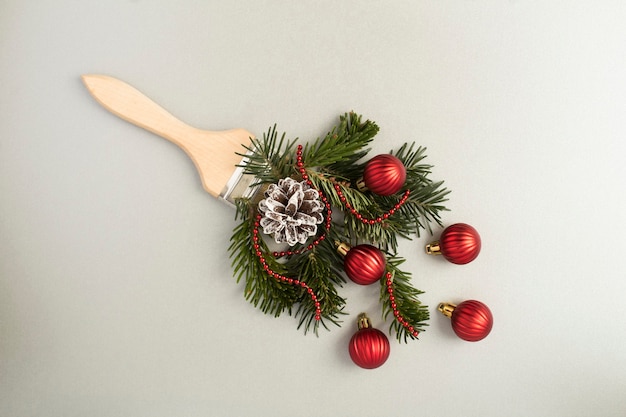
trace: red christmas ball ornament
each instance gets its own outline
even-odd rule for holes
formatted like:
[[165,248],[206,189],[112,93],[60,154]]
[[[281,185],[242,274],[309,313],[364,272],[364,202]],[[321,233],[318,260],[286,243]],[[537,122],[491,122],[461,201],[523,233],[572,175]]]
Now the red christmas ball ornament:
[[380,280],[384,273],[386,268],[386,258],[381,250],[371,245],[363,244],[350,248],[350,246],[342,242],[338,247],[338,252],[344,256],[344,270],[349,278],[354,282],[361,285],[369,285]]
[[457,305],[449,303],[440,303],[438,309],[441,313],[450,318],[453,330],[457,336],[466,341],[474,342],[482,340],[491,332],[493,324],[493,317],[491,311],[484,303],[474,300],[467,300]]
[[358,330],[352,337],[349,343],[349,354],[354,363],[360,367],[366,369],[372,369],[377,368],[384,364],[388,358],[390,353],[390,344],[386,335],[378,329],[371,327],[371,322],[364,312],[358,316]]
[[362,191],[369,190],[375,194],[383,196],[389,196],[394,194],[401,190],[404,185],[406,178],[406,169],[401,160],[390,154],[382,154],[374,157],[366,164],[362,179],[357,183],[357,187]]
[[466,264],[472,261],[479,255],[481,248],[481,239],[479,234],[476,229],[469,225],[464,223],[457,223],[446,228],[442,233],[439,240],[431,243],[426,246],[426,253],[433,255],[437,255],[441,254],[448,261],[455,264]]

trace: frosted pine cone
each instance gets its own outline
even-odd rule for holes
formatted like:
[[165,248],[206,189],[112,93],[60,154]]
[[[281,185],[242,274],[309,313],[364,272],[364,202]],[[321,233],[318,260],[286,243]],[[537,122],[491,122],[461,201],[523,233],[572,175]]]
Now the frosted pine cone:
[[323,222],[324,218],[322,214],[324,206],[319,198],[319,192],[310,186],[304,181],[298,182],[290,178],[280,179],[277,184],[271,184],[265,193],[266,198],[259,202],[258,209],[262,216],[260,224],[265,234],[273,235],[276,243],[288,243],[291,247],[298,243],[305,243],[308,237],[316,235],[317,225]]

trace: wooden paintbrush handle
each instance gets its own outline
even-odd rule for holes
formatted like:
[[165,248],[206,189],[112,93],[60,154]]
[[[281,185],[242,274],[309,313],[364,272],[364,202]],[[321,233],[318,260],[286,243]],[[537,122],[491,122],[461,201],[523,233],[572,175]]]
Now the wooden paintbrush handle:
[[235,129],[220,131],[210,131],[198,129],[188,125],[178,119],[133,87],[122,81],[106,75],[83,75],[82,80],[93,97],[106,109],[123,119],[173,142],[183,149],[193,161],[197,168],[205,190],[215,197],[221,197],[231,186],[232,178],[236,173],[236,165],[241,163],[242,157],[236,154],[245,151],[243,145],[248,146],[253,135],[244,129]]
[[189,144],[189,140],[195,140],[197,130],[178,119],[135,88],[124,82],[110,76],[95,74],[97,75],[83,75],[82,80],[92,95],[101,105],[114,114],[123,119],[173,142],[185,150]]

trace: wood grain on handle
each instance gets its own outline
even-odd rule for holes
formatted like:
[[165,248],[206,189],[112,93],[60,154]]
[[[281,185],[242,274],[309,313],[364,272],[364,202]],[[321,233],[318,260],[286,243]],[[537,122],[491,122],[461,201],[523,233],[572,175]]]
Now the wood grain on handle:
[[91,94],[101,105],[114,114],[123,119],[173,142],[184,150],[194,163],[199,173],[204,189],[214,197],[218,197],[224,190],[236,169],[236,165],[241,163],[242,158],[235,153],[244,151],[243,145],[249,145],[253,134],[243,129],[234,129],[222,131],[210,131],[198,129],[188,125],[178,119],[133,87],[115,78],[104,75],[83,75],[82,80]]

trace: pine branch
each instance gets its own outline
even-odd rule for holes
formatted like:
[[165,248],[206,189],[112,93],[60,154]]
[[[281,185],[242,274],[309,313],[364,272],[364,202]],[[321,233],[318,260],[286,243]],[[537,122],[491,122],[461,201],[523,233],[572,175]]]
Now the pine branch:
[[448,211],[443,204],[448,200],[447,195],[451,192],[442,186],[444,181],[434,182],[428,177],[431,173],[432,165],[420,163],[425,157],[426,148],[420,146],[413,152],[414,142],[410,146],[406,143],[394,153],[401,160],[407,169],[407,178],[404,187],[412,191],[407,203],[400,208],[397,215],[410,220],[403,228],[407,231],[411,231],[419,237],[421,229],[425,229],[432,235],[431,223],[435,222],[442,227],[440,211]]
[[250,200],[240,198],[236,203],[237,213],[235,218],[242,222],[234,229],[229,250],[235,277],[239,283],[243,278],[245,282],[244,296],[247,300],[267,314],[273,314],[276,318],[285,311],[300,319],[298,328],[304,327],[305,335],[311,328],[316,335],[320,324],[328,329],[327,321],[339,326],[339,318],[345,305],[345,299],[338,295],[336,287],[345,281],[336,268],[338,256],[330,243],[324,241],[311,251],[299,256],[294,256],[286,262],[279,262],[261,238],[258,243],[264,258],[271,270],[306,283],[315,293],[320,304],[321,321],[315,320],[316,307],[307,291],[301,287],[282,282],[268,275],[258,258],[251,237],[253,232],[256,209],[250,206]]
[[345,178],[349,177],[351,172],[359,169],[357,162],[363,158],[369,151],[366,147],[378,132],[379,128],[374,122],[368,120],[364,122],[361,121],[361,116],[351,112],[340,117],[340,123],[336,126],[323,138],[319,138],[311,144],[304,146],[303,159],[307,167],[321,169],[324,173],[332,175],[340,175]]
[[[337,255],[329,241],[325,240],[314,249],[300,256],[292,257],[287,263],[288,270],[297,275],[299,279],[307,283],[316,293],[323,317],[321,323],[327,330],[326,319],[339,327],[340,323],[338,315],[342,315],[346,300],[337,294],[336,285],[340,286],[346,281],[334,267],[337,263]],[[310,298],[306,297],[301,300],[295,313],[295,317],[300,317],[298,328],[304,327],[305,334],[312,325],[316,335],[319,323],[314,320],[315,314],[315,307]]]
[[248,153],[237,153],[244,158],[240,166],[244,168],[244,174],[252,175],[256,177],[256,181],[253,185],[268,183],[274,183],[293,174],[294,160],[293,151],[297,138],[290,141],[285,139],[286,135],[284,132],[279,139],[275,124],[264,134],[262,139],[253,138],[250,146],[244,146]]
[[[443,204],[447,200],[448,190],[442,187],[444,181],[434,182],[428,177],[433,166],[421,163],[426,156],[425,152],[426,148],[420,147],[414,150],[415,144],[404,143],[394,154],[403,162],[407,171],[407,178],[404,188],[410,190],[410,196],[406,203],[383,223],[371,225],[366,225],[349,212],[345,212],[344,221],[345,237],[357,236],[361,239],[376,243],[386,250],[395,252],[398,245],[398,237],[409,239],[414,234],[419,237],[422,229],[427,230],[432,235],[432,222],[441,225],[440,211],[447,210]],[[341,191],[347,202],[363,216],[367,218],[377,218],[391,209],[398,201],[400,195],[386,196],[381,196],[351,188],[345,178],[355,178],[343,173],[334,173],[338,176],[329,176],[325,170],[319,172],[315,169],[307,169],[307,174],[316,187],[324,192],[330,199],[333,205],[341,207],[345,205],[334,188],[339,183]],[[359,166],[360,174],[364,168]]]
[[[235,229],[231,238],[231,244],[229,248],[233,269],[237,282],[244,280],[245,284],[244,295],[246,299],[265,313],[273,314],[276,318],[286,310],[290,310],[299,297],[299,291],[295,288],[272,278],[267,275],[255,255],[255,251],[251,238],[253,227],[253,223],[248,201],[244,199],[237,201],[237,217],[242,221]],[[275,271],[280,273],[286,272],[283,266],[270,256],[267,260]],[[265,243],[260,241],[262,251],[269,252]]]
[[[418,332],[423,332],[429,318],[429,314],[428,307],[422,304],[417,297],[424,292],[413,287],[410,282],[411,277],[410,273],[405,272],[399,269],[399,266],[406,261],[399,257],[389,257],[387,263],[387,270],[393,274],[393,290],[396,307],[401,316]],[[398,341],[404,341],[405,343],[410,339],[417,339],[404,326],[394,319],[390,326],[390,332],[394,332]],[[383,318],[386,320],[391,313],[393,318],[393,311],[386,286],[386,280],[381,278],[381,290],[380,297],[383,308]]]
[[[336,240],[349,241],[352,245],[365,241],[375,244],[387,252],[396,253],[399,238],[409,238],[424,229],[432,234],[431,223],[441,224],[440,214],[449,193],[442,181],[434,182],[429,178],[432,166],[424,163],[425,148],[406,143],[393,153],[404,163],[407,175],[404,189],[411,191],[408,200],[391,215],[385,216],[383,221],[375,224],[365,224],[349,210],[343,210],[343,220],[335,219],[325,239],[311,249],[284,259],[276,259],[261,238],[256,248],[251,238],[255,230],[258,200],[241,199],[237,201],[237,218],[241,223],[234,229],[229,250],[236,280],[245,282],[245,298],[265,313],[278,316],[285,311],[299,320],[298,328],[317,333],[320,325],[328,329],[328,322],[339,326],[346,300],[339,295],[337,290],[344,282],[343,262],[332,243]],[[297,139],[287,140],[284,133],[279,137],[275,125],[260,139],[254,139],[246,154],[242,153],[244,173],[255,176],[256,184],[273,183],[288,177],[300,180],[307,178],[314,187],[321,191],[335,208],[345,209],[346,202],[365,218],[376,219],[385,214],[399,202],[401,194],[385,197],[350,187],[361,177],[365,165],[363,161],[369,151],[368,146],[378,131],[378,125],[368,120],[363,123],[359,114],[347,113],[339,117],[339,123],[325,136],[305,145],[302,151],[302,160],[306,175],[301,174],[294,151]],[[423,293],[410,285],[410,274],[398,269],[405,260],[394,256],[388,259],[387,269],[393,276],[393,289],[397,310],[414,329],[422,331],[429,314],[417,297]],[[395,319],[390,326],[400,341],[416,338]],[[303,286],[292,285],[283,280],[291,276],[315,292],[322,320],[314,320],[318,309],[313,299]],[[384,318],[393,312],[386,289],[386,282],[380,292]],[[278,280],[266,271],[267,268],[281,276]],[[307,247],[307,243],[291,248],[303,250]],[[266,264],[260,262],[257,249]],[[338,184],[341,195],[334,189]]]

